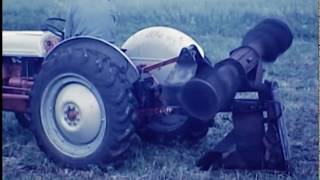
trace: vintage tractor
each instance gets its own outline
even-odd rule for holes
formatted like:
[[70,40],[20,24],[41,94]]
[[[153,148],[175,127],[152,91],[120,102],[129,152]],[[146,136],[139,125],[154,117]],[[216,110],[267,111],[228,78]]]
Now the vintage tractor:
[[[278,19],[266,19],[253,28],[245,35],[241,46],[230,53],[230,57],[213,66],[198,43],[182,32],[168,27],[152,27],[144,29],[134,34],[120,47],[101,39],[90,37],[78,37],[62,40],[63,30],[49,23],[45,25],[47,31],[7,31],[3,32],[3,58],[2,69],[3,91],[3,110],[13,111],[21,124],[33,132],[39,146],[49,157],[62,166],[80,168],[93,164],[99,165],[112,162],[127,150],[133,137],[137,135],[144,138],[171,138],[176,137],[188,140],[196,140],[204,137],[218,112],[232,112],[234,128],[216,147],[199,160],[198,165],[205,169],[212,167],[260,169],[286,169],[290,157],[285,124],[282,118],[282,108],[277,93],[277,86],[275,82],[263,81],[263,62],[272,62],[290,47],[293,38],[289,27]],[[258,99],[235,99],[236,92],[258,92]],[[63,20],[53,18],[48,21],[57,20],[63,22]]]

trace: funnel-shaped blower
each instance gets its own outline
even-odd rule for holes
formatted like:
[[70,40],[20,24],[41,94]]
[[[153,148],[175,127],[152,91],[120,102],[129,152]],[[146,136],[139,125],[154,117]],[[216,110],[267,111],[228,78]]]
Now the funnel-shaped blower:
[[207,120],[213,118],[215,114],[227,107],[231,102],[235,96],[236,92],[247,89],[255,89],[258,84],[254,82],[258,77],[260,73],[255,73],[261,65],[261,60],[267,62],[274,62],[280,54],[284,53],[291,45],[293,38],[292,33],[287,25],[283,22],[277,19],[265,19],[246,34],[243,39],[242,46],[234,50],[230,53],[230,57],[218,63],[214,67],[208,66],[199,66],[195,77],[190,80],[182,87],[180,99],[181,104],[187,113],[196,118],[203,120]]

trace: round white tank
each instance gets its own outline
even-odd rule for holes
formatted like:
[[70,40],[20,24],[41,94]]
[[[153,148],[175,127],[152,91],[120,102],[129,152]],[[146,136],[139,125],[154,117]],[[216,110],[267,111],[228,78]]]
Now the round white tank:
[[[176,57],[180,54],[181,49],[190,45],[195,45],[198,49],[203,58],[204,56],[204,52],[200,45],[194,40],[191,37],[180,31],[169,27],[157,26],[143,29],[139,31],[133,35],[123,44],[121,48],[126,50],[126,54],[128,55],[135,65],[147,64],[148,65],[160,62],[160,61],[165,60]],[[174,67],[174,63],[163,67],[157,70],[154,70],[151,72],[160,83],[163,83],[170,71]]]

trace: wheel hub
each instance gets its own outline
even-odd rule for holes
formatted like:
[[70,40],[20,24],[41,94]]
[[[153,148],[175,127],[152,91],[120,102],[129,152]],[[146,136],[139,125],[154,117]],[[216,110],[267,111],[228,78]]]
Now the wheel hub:
[[41,122],[48,139],[60,152],[69,156],[78,158],[87,156],[94,152],[101,144],[107,128],[107,120],[105,108],[101,97],[95,86],[92,83],[82,76],[72,73],[67,73],[57,76],[49,82],[43,93],[41,100],[40,112],[41,114]]
[[79,109],[76,104],[71,103],[67,103],[64,108],[64,118],[65,120],[67,124],[68,122],[68,125],[72,126],[76,126],[80,121],[80,114]]
[[80,84],[76,83],[72,83],[63,87],[58,94],[55,105],[55,112],[57,125],[58,129],[66,139],[70,142],[76,144],[86,144],[91,142],[98,134],[100,130],[102,121],[101,112],[98,101],[91,91],[86,87]]

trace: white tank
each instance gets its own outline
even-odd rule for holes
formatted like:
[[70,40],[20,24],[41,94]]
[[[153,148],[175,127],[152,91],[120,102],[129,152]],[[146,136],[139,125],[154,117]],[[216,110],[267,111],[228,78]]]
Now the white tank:
[[[145,64],[149,65],[165,60],[176,57],[180,54],[181,49],[190,45],[196,45],[203,58],[204,56],[204,52],[201,46],[194,40],[191,37],[180,31],[169,27],[157,26],[143,29],[139,31],[133,35],[123,44],[121,48],[126,50],[126,54],[128,55],[135,65]],[[174,64],[170,64],[165,66],[158,70],[154,70],[151,72],[160,83],[162,84],[167,77]]]

